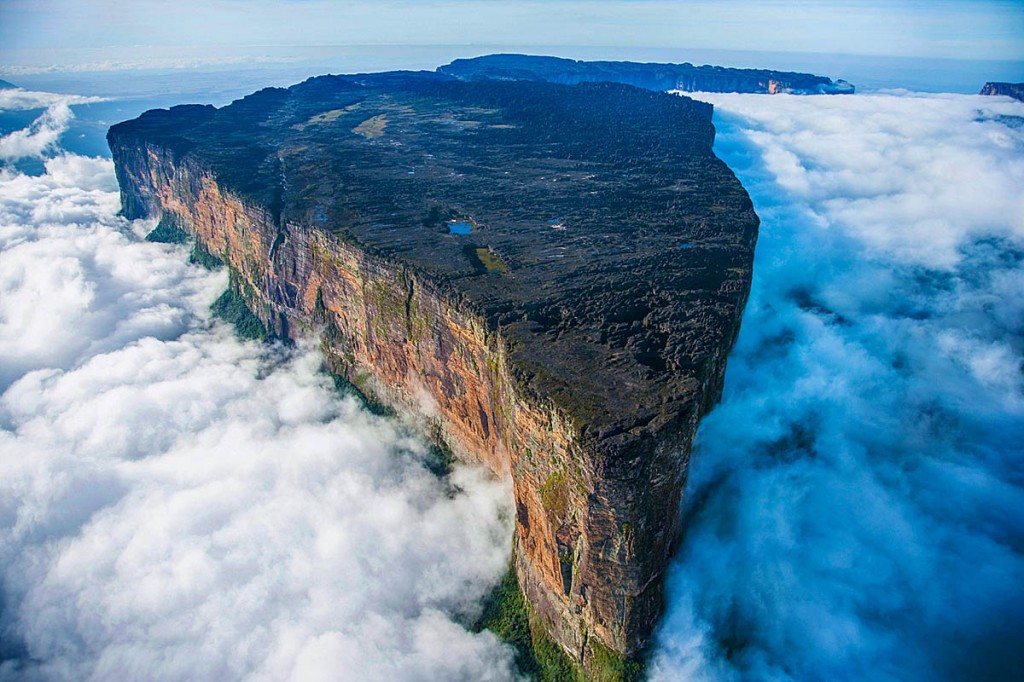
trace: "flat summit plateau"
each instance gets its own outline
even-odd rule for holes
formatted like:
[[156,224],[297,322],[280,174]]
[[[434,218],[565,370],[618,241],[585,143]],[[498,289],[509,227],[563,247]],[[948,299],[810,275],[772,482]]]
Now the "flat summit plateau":
[[714,154],[710,104],[617,83],[558,83],[484,79],[464,81],[443,73],[397,73],[316,77],[287,89],[267,88],[225,107],[185,106],[149,112],[109,132],[126,217],[159,216],[163,230],[180,228],[230,268],[232,288],[268,328],[285,337],[300,329],[320,329],[329,366],[378,400],[422,414],[436,436],[458,453],[512,476],[516,501],[515,572],[529,608],[531,633],[553,639],[587,673],[622,668],[644,647],[661,607],[662,575],[680,531],[679,507],[693,435],[699,419],[720,395],[725,364],[748,292],[758,223],[748,196],[734,175]]

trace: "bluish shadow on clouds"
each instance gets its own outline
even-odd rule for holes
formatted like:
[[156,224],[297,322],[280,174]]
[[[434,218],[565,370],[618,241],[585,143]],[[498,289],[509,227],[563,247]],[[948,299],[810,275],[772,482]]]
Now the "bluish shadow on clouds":
[[763,221],[751,298],[728,370],[724,400],[700,427],[685,505],[688,530],[669,576],[669,605],[652,664],[653,680],[904,680],[1022,679],[1024,668],[1024,297],[1024,130],[1012,125],[1024,107],[1010,99],[910,94],[824,98],[712,95],[719,133],[716,149],[747,186]]
[[[57,680],[388,679],[513,680],[511,650],[489,633],[473,634],[460,625],[478,614],[480,598],[505,571],[511,532],[509,484],[461,465],[443,482],[425,468],[425,443],[393,421],[375,417],[333,390],[310,343],[292,349],[239,342],[227,327],[208,318],[208,305],[226,285],[226,276],[186,264],[186,249],[140,241],[152,224],[134,224],[115,217],[119,202],[110,161],[65,154],[50,143],[19,146],[17,155],[36,154],[46,167],[37,177],[0,167],[0,679]],[[41,97],[33,106],[48,108],[34,129],[56,131],[66,124],[66,99]],[[11,136],[0,138],[0,149],[10,149]]]

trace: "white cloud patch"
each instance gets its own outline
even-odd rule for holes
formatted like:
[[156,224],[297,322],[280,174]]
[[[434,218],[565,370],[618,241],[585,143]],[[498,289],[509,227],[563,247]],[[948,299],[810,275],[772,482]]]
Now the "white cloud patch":
[[44,109],[43,113],[27,128],[15,131],[0,137],[0,169],[3,163],[30,157],[41,157],[45,154],[55,151],[60,137],[67,129],[74,116],[70,105],[102,101],[102,98],[28,91],[18,88],[14,89],[0,89],[0,111],[30,110],[40,108]]
[[688,531],[669,577],[669,604],[651,667],[653,680],[897,680],[1021,679],[1024,671],[1024,297],[1024,131],[1018,124],[1024,105],[1003,99],[962,96],[922,97],[902,95],[840,97],[707,95],[716,106],[717,149],[749,189],[762,222],[752,295],[729,367],[724,402],[701,424],[685,505]]
[[239,342],[225,326],[208,319],[208,305],[225,285],[227,276],[187,265],[182,248],[140,242],[133,225],[115,216],[118,199],[110,161],[63,155],[48,159],[43,176],[0,171],[0,662],[0,679],[154,679],[171,680],[274,679],[504,680],[512,678],[512,652],[488,633],[474,634],[461,625],[478,613],[480,599],[505,570],[511,534],[509,486],[472,467],[458,467],[446,482],[425,468],[425,445],[394,422],[371,415],[332,389],[315,350],[302,344],[293,350]]
[[26,90],[22,88],[0,89],[0,111],[21,111],[48,107],[63,104],[70,105],[92,103],[105,100],[101,97],[63,94]]

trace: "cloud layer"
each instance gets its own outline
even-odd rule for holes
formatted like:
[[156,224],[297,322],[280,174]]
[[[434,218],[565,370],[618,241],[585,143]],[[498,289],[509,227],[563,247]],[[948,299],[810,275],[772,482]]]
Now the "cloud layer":
[[670,577],[668,611],[651,668],[654,680],[794,680],[1019,679],[1024,672],[1024,364],[1024,132],[1018,124],[1024,105],[997,98],[890,96],[815,98],[712,95],[719,129],[717,149],[748,187],[763,221],[752,296],[728,371],[725,398],[700,429],[685,506],[688,530]]
[[103,101],[98,97],[87,97],[28,91],[19,89],[0,89],[0,111],[20,111],[44,108],[43,113],[27,128],[15,131],[0,137],[0,164],[6,163],[28,157],[37,157],[55,151],[61,134],[66,130],[73,116],[70,106],[74,104],[82,104]]
[[0,679],[274,679],[504,680],[513,678],[510,650],[488,633],[472,634],[459,624],[475,616],[481,597],[505,570],[511,532],[508,485],[469,467],[459,467],[446,482],[425,469],[425,445],[392,421],[376,418],[333,391],[312,348],[289,349],[241,343],[222,325],[208,319],[207,307],[226,283],[226,276],[189,266],[181,248],[141,242],[138,236],[152,225],[133,225],[115,217],[118,201],[111,162],[66,154],[47,158],[42,176],[0,171],[0,631]]

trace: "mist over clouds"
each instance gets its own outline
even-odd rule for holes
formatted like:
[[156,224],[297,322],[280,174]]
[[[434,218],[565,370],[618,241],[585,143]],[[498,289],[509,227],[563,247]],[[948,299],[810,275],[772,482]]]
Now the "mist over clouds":
[[[488,633],[472,634],[459,624],[475,617],[481,597],[505,570],[511,534],[508,482],[493,481],[479,469],[459,466],[446,482],[425,468],[425,444],[393,421],[372,416],[350,399],[341,399],[320,370],[321,358],[308,344],[291,349],[239,342],[227,327],[208,318],[208,305],[226,285],[226,275],[187,265],[185,249],[140,241],[152,224],[132,224],[114,216],[119,206],[111,162],[58,153],[52,140],[17,151],[45,158],[45,174],[33,176],[0,169],[0,659],[0,679],[138,680],[288,679],[511,680],[511,651]],[[68,100],[37,98],[33,105],[47,108],[23,139],[45,130],[60,131]]]
[[719,132],[716,148],[746,185],[763,220],[750,303],[728,369],[724,401],[700,426],[685,504],[688,531],[669,577],[669,606],[651,668],[654,680],[886,680],[1021,679],[1024,673],[1024,297],[1024,130],[1019,125],[1024,106],[1008,99],[959,96],[919,97],[908,94],[821,98],[712,95]]

